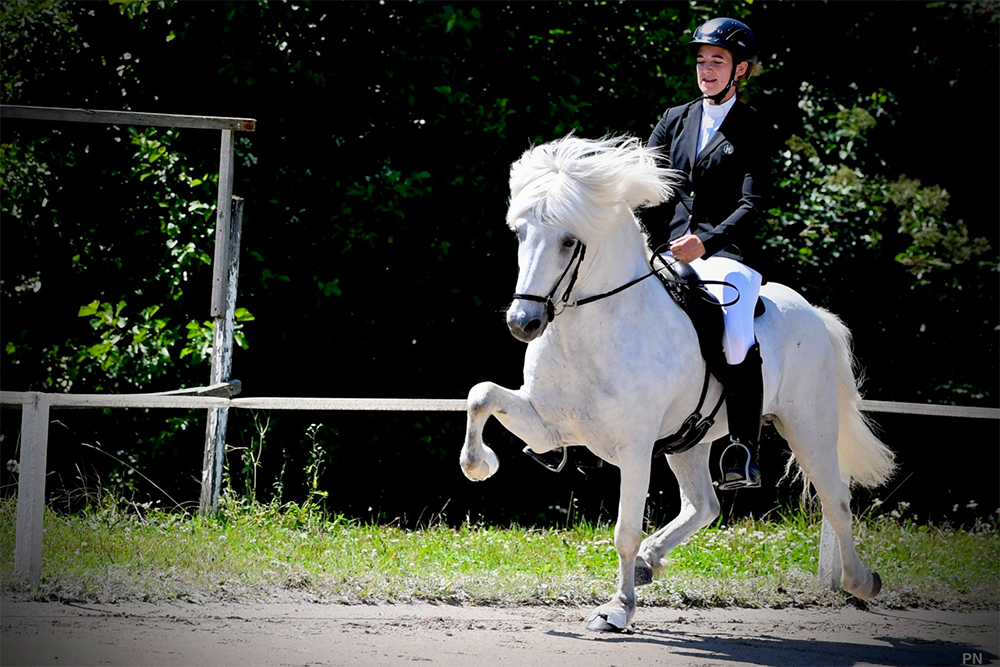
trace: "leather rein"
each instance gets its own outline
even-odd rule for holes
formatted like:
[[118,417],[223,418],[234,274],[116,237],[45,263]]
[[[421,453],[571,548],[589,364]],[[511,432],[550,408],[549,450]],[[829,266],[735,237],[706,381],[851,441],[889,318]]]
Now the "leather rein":
[[[653,260],[667,243],[659,246],[650,258],[650,272],[606,292],[570,302],[570,296],[577,280],[580,268],[586,254],[586,245],[577,240],[572,257],[561,275],[547,295],[543,296],[521,293],[514,293],[513,298],[541,303],[544,305],[547,318],[550,322],[557,316],[569,308],[576,308],[615,295],[637,284],[654,275],[658,276],[661,281],[669,282],[688,287],[692,282],[678,279],[672,265],[665,262],[663,267],[659,269],[653,267]],[[730,302],[719,304],[713,301],[708,302],[721,307],[728,307],[739,301],[739,290],[733,284],[723,281],[697,280],[700,285],[716,284],[730,287],[737,291],[737,298]],[[552,299],[572,267],[572,277],[558,302]],[[663,269],[668,270],[674,277],[662,275]],[[556,312],[557,304],[563,307]]]
[[[549,322],[568,308],[576,308],[617,294],[654,275],[664,283],[669,282],[682,287],[692,287],[692,281],[679,279],[671,264],[665,263],[659,270],[653,266],[653,261],[666,244],[657,247],[649,259],[650,272],[606,292],[570,302],[570,296],[577,280],[580,268],[586,253],[586,245],[577,240],[571,259],[551,290],[544,296],[520,293],[515,293],[512,298],[536,302],[544,304],[546,315]],[[699,443],[714,423],[714,419],[721,408],[727,393],[724,387],[716,406],[706,418],[701,413],[707,395],[711,374],[706,362],[705,376],[697,408],[685,421],[676,433],[657,440],[654,451],[654,457],[662,453],[673,454],[686,451]],[[698,278],[697,285],[719,284],[733,288],[737,293],[737,298],[730,302],[721,304],[705,298],[708,303],[724,307],[735,304],[740,298],[738,288],[728,282],[703,280]],[[557,302],[553,299],[560,285],[572,268],[572,273],[569,283]],[[566,463],[566,449],[562,461],[558,467],[553,467],[539,459],[543,466],[558,472]],[[661,272],[665,267],[673,276],[665,276]],[[557,304],[563,307],[556,312]]]

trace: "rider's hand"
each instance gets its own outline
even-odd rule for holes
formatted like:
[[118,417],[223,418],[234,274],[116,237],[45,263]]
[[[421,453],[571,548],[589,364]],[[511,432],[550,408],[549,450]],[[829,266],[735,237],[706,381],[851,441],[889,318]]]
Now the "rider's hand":
[[686,264],[703,256],[705,252],[705,248],[701,239],[692,234],[688,234],[673,241],[670,246],[670,250],[676,260]]

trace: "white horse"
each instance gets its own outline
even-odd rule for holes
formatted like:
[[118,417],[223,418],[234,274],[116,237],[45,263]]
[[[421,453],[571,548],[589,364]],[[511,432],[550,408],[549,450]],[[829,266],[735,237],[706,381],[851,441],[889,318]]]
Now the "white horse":
[[[561,447],[581,445],[621,470],[620,500],[614,538],[619,561],[618,591],[591,615],[588,629],[624,631],[636,611],[635,585],[649,582],[663,567],[668,552],[717,517],[720,510],[709,467],[710,442],[728,433],[724,409],[698,446],[666,458],[680,486],[681,512],[667,526],[642,540],[642,525],[655,440],[675,432],[696,408],[706,368],[692,323],[656,279],[644,280],[610,296],[582,304],[647,274],[650,255],[647,238],[633,211],[640,206],[669,200],[673,173],[657,164],[653,152],[633,138],[588,140],[572,136],[528,150],[510,169],[511,200],[506,222],[517,233],[519,273],[515,299],[506,314],[511,334],[527,343],[522,388],[513,391],[485,381],[469,391],[467,432],[459,463],[471,480],[483,480],[497,472],[498,458],[482,439],[483,426],[491,415],[539,454]],[[786,286],[769,282],[761,292],[767,311],[754,323],[763,361],[764,413],[788,442],[798,464],[813,487],[839,543],[842,588],[861,599],[875,595],[882,586],[879,577],[864,566],[857,555],[851,533],[850,483],[873,487],[882,484],[894,470],[893,454],[874,436],[861,412],[849,331],[835,315],[811,305]],[[713,406],[723,390],[713,377],[706,403]]]

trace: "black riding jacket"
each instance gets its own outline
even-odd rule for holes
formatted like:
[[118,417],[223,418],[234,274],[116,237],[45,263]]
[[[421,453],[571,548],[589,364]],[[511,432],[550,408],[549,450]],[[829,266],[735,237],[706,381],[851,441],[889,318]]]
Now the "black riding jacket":
[[667,109],[648,140],[649,147],[661,147],[671,167],[684,173],[687,177],[672,200],[646,212],[642,219],[650,235],[653,248],[678,238],[688,229],[702,240],[706,250],[704,257],[719,256],[731,258],[751,266],[759,244],[756,240],[759,217],[765,209],[764,200],[771,181],[770,131],[758,114],[743,102],[736,101],[715,134],[700,154],[696,155],[702,112],[701,99],[691,103]]

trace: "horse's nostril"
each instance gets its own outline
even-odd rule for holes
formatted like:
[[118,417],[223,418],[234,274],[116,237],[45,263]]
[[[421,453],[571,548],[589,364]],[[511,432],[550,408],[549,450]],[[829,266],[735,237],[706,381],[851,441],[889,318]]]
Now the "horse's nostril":
[[541,325],[541,319],[536,318],[529,321],[522,330],[527,334],[531,334],[538,330]]

